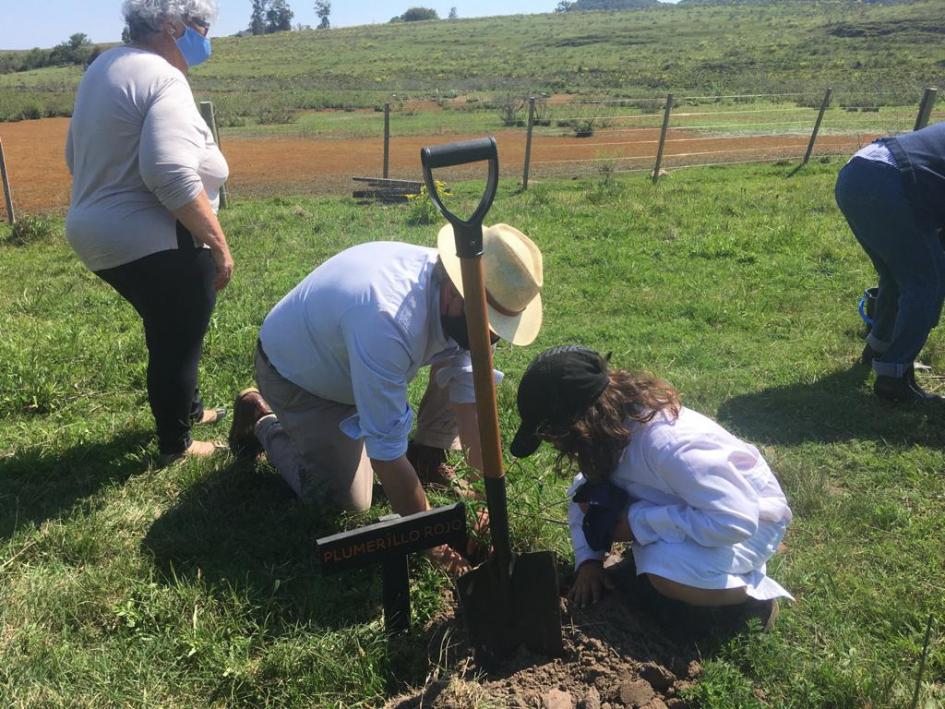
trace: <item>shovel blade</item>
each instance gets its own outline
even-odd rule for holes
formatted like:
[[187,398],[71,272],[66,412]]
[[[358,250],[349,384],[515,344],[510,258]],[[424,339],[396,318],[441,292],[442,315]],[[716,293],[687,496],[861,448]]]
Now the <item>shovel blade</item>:
[[497,661],[512,655],[521,644],[530,650],[547,656],[559,656],[563,651],[557,572],[554,553],[549,550],[513,555],[510,572],[506,578],[493,558],[458,579],[459,595],[471,643],[482,661]]

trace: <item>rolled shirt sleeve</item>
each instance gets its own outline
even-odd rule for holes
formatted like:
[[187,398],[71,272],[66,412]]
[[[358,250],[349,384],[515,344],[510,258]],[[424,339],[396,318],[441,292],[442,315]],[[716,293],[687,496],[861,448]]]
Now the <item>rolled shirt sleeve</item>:
[[341,423],[342,432],[352,438],[363,438],[368,458],[384,461],[395,460],[405,454],[413,417],[408,401],[408,373],[411,367],[411,357],[403,345],[404,337],[388,317],[380,321],[360,318],[353,311],[347,319],[343,334],[348,356],[356,414]]
[[578,488],[587,480],[580,472],[574,479],[568,491],[568,496],[570,500],[568,511],[568,520],[575,557],[575,569],[579,568],[582,564],[589,560],[602,560],[606,554],[602,551],[596,551],[590,548],[583,531],[584,514],[579,505],[573,501],[573,497]]
[[206,137],[200,128],[202,119],[197,111],[190,88],[182,76],[164,83],[156,93],[143,121],[138,159],[139,169],[143,182],[169,211],[174,211],[195,200],[204,189],[199,170],[202,154],[206,147]]
[[635,542],[644,545],[658,541],[677,542],[690,539],[705,547],[731,546],[749,538],[757,531],[759,519],[759,500],[757,494],[737,468],[734,461],[744,453],[710,438],[685,442],[679,447],[658,448],[649,464],[683,502],[676,504],[662,505],[647,501],[637,501],[630,506],[628,517]]
[[[466,351],[462,351],[442,360],[434,361],[439,367],[436,376],[436,384],[441,387],[448,387],[449,401],[459,404],[475,403],[475,393],[473,371],[470,353]],[[504,374],[500,371],[493,369],[494,382],[497,387],[504,380]]]

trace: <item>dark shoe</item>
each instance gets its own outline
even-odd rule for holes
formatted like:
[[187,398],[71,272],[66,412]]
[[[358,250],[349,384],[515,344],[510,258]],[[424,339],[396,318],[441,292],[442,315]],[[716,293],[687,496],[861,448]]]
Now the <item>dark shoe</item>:
[[455,469],[447,463],[447,454],[445,450],[428,446],[411,441],[408,445],[406,456],[408,460],[413,466],[422,484],[427,485],[434,485],[449,488],[456,477]]
[[881,375],[877,375],[874,384],[874,393],[879,397],[888,401],[907,403],[942,401],[941,396],[927,392],[919,386],[915,379],[914,372],[911,368],[902,378]]
[[263,449],[255,434],[255,424],[264,416],[272,414],[272,411],[258,390],[254,388],[250,388],[241,392],[236,398],[234,405],[233,421],[229,433],[229,446],[234,455],[241,458],[253,458]]
[[475,492],[469,482],[457,476],[455,468],[447,463],[447,452],[443,449],[428,446],[410,441],[406,454],[407,459],[413,466],[422,484],[426,487],[440,488],[446,490],[453,490],[462,497],[475,497]]
[[751,619],[755,619],[759,621],[761,628],[764,632],[770,632],[773,628],[779,615],[779,603],[777,599],[762,600],[750,599],[739,607],[742,612],[743,622],[747,624]]

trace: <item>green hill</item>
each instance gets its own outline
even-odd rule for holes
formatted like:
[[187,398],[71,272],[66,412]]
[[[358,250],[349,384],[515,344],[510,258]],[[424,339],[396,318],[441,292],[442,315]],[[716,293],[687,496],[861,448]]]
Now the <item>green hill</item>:
[[[337,106],[372,106],[391,95],[439,97],[476,93],[568,93],[598,96],[654,96],[671,90],[678,94],[726,94],[818,91],[831,84],[838,92],[857,91],[871,97],[894,94],[911,103],[923,85],[940,83],[945,75],[945,3],[935,0],[886,5],[834,0],[781,0],[771,3],[677,7],[670,5],[628,11],[574,12],[379,25],[217,39],[213,61],[192,72],[195,93],[219,101],[227,118],[253,114],[261,106],[284,110]],[[68,112],[80,68],[56,68],[0,76],[0,113],[10,119],[26,106],[30,115]]]

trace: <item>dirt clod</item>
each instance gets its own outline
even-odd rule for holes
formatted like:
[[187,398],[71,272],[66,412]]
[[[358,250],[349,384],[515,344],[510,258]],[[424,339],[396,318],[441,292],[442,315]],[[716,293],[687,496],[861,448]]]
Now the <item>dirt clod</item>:
[[578,704],[578,709],[602,709],[600,694],[596,688],[590,687],[584,697]]
[[673,685],[677,678],[666,668],[653,662],[649,662],[642,665],[639,670],[639,675],[644,679],[658,692],[662,692]]
[[621,683],[618,690],[618,695],[621,702],[625,705],[634,708],[646,706],[655,696],[654,688],[647,681],[640,679],[634,680],[627,680]]
[[551,689],[543,698],[542,703],[543,709],[572,709],[573,705],[573,700],[570,693],[557,689]]
[[643,709],[668,709],[667,704],[663,700],[658,697],[656,697],[649,702]]

